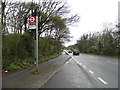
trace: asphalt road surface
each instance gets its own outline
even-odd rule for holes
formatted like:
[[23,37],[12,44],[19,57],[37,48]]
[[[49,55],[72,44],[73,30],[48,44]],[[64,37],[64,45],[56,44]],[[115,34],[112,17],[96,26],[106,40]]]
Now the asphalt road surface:
[[78,56],[73,56],[71,53],[71,57],[73,57],[62,67],[60,69],[44,86],[41,88],[118,88],[118,60],[116,59],[107,58],[99,56],[85,54],[81,54]]

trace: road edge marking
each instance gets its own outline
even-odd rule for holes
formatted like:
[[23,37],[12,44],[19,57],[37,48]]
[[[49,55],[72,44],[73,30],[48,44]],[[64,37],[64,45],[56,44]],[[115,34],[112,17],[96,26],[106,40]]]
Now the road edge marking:
[[98,80],[102,82],[103,84],[107,84],[107,82],[105,82],[102,78],[98,77]]
[[86,68],[88,67],[84,66],[82,67]]
[[94,74],[94,72],[90,70],[88,71],[92,74]]
[[80,67],[82,64],[83,63],[79,63]]

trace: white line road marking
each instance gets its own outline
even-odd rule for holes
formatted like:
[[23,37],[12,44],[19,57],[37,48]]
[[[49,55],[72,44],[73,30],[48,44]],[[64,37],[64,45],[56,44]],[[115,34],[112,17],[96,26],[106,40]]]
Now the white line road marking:
[[82,65],[82,63],[79,63],[79,65]]
[[92,74],[94,74],[94,72],[90,70],[88,71]]
[[78,63],[79,65],[79,61],[75,61]]
[[66,62],[67,65],[69,62]]
[[84,66],[82,67],[86,68],[88,67]]
[[[70,55],[73,60],[75,60],[75,62],[81,66],[82,66],[82,63],[81,63],[74,58],[73,56],[69,54],[67,55]],[[106,82],[102,79],[99,77],[98,76],[98,80],[102,82],[103,84],[107,84],[107,82]],[[94,74],[94,72],[90,70],[88,71],[92,74]],[[96,57],[90,56],[88,57],[93,58],[94,58]],[[86,68],[88,67],[84,66],[82,67]],[[69,62],[66,62],[67,65]],[[71,61],[70,59],[69,61]],[[109,62],[108,60],[107,62]]]
[[76,61],[78,61],[74,58],[72,58]]
[[75,60],[72,56],[70,57]]
[[74,58],[75,62],[77,62],[76,58],[75,60]]
[[69,61],[70,62],[72,59],[69,60]]
[[98,76],[98,80],[100,80],[103,84],[107,84],[107,82],[106,82],[102,79],[99,77]]

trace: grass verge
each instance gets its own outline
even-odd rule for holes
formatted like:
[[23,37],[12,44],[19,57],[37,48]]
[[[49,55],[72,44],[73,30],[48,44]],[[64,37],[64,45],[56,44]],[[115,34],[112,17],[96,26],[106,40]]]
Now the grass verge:
[[[15,70],[20,69],[29,65],[34,64],[35,64],[36,60],[24,60],[26,61],[17,62],[13,64],[11,64],[2,70],[5,71],[11,71]],[[61,55],[62,52],[61,52],[54,54],[55,55],[41,57],[39,60],[39,62],[42,62],[50,60],[56,58],[60,55]],[[33,68],[32,73],[35,74],[39,73],[35,68],[34,70]]]
[[41,62],[52,59],[56,58],[60,55],[61,55],[62,52],[49,56],[39,58],[40,63]]
[[35,74],[40,74],[40,73],[38,69],[32,69],[32,72],[30,73]]

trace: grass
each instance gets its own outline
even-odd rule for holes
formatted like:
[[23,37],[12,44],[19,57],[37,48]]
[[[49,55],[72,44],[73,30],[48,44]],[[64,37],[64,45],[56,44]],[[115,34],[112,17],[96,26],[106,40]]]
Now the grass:
[[[35,64],[33,63],[37,60],[26,60],[24,61],[18,62],[14,64],[11,64],[4,69],[5,70],[11,71],[14,70],[22,68],[31,64]],[[41,57],[39,60],[39,62],[43,62],[44,61],[53,59],[59,56],[59,54],[60,56],[62,52],[49,56],[45,57]],[[35,68],[34,70],[33,68],[32,73],[35,74],[39,73]]]
[[7,68],[8,71],[13,70],[15,70],[21,68],[20,66],[12,64],[10,64]]
[[48,60],[53,59],[59,56],[60,54],[61,56],[61,51],[58,55],[58,53],[47,57],[41,57],[39,60],[40,62]]
[[35,74],[40,74],[40,73],[38,69],[32,69],[32,72],[30,73]]

